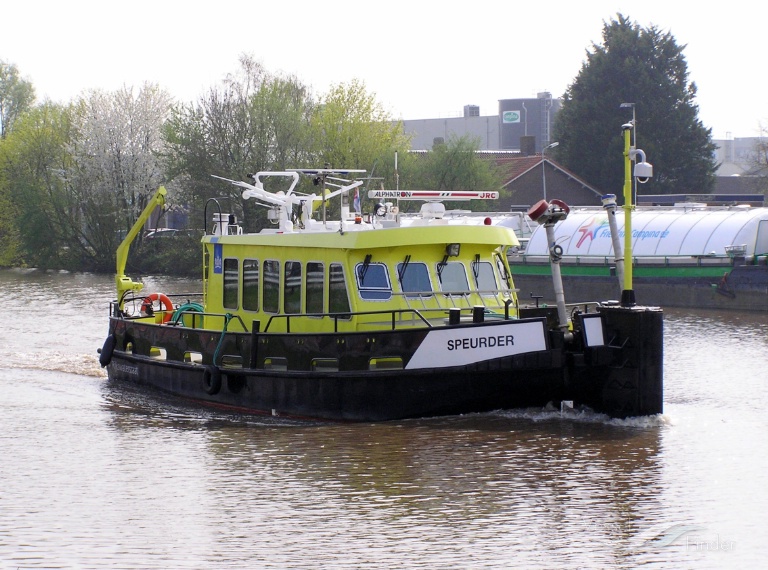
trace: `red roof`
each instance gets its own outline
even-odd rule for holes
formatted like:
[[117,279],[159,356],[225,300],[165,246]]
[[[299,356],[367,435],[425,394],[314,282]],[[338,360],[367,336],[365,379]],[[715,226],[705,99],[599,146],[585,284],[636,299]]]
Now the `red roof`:
[[541,163],[542,159],[541,155],[533,155],[531,156],[510,157],[496,158],[494,161],[502,176],[505,186],[523,174],[536,167]]

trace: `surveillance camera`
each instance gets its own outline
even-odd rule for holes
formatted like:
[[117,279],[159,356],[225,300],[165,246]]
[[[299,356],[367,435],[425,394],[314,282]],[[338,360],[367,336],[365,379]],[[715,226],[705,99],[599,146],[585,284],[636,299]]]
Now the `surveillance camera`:
[[639,183],[646,183],[653,175],[653,168],[651,164],[646,162],[640,162],[635,165],[634,170],[634,175]]

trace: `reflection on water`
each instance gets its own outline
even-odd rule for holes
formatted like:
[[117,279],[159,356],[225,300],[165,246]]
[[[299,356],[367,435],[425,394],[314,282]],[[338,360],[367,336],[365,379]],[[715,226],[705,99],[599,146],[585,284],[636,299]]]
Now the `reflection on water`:
[[95,360],[106,330],[106,306],[112,294],[111,277],[63,275],[21,276],[0,271],[0,293],[6,299],[35,298],[36,306],[18,314],[0,333],[3,361],[0,365],[0,482],[0,560],[9,567],[274,568],[493,568],[510,567],[567,568],[704,567],[755,566],[763,549],[768,429],[760,405],[765,400],[766,325],[762,317],[675,311],[666,313],[665,415],[617,421],[582,410],[567,414],[539,409],[376,424],[316,424],[190,408],[177,401],[107,382]]

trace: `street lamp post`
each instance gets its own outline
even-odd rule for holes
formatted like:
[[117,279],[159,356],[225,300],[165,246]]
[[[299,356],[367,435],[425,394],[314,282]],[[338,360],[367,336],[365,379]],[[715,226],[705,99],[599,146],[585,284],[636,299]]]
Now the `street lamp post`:
[[620,104],[620,108],[632,108],[632,122],[633,126],[632,141],[632,146],[636,146],[637,132],[635,112],[635,108],[636,104],[633,102],[626,102]]
[[554,142],[542,148],[542,179],[543,195],[543,199],[546,200],[547,198],[546,188],[545,159],[545,151],[551,148],[553,148],[559,145],[559,142]]

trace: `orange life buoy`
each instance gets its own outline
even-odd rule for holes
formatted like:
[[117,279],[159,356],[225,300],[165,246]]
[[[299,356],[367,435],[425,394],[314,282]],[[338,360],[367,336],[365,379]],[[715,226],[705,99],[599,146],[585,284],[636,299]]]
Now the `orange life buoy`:
[[163,311],[162,322],[166,323],[171,320],[174,309],[173,305],[169,298],[165,294],[159,293],[152,293],[143,299],[141,309],[142,314],[149,312],[144,309],[152,306],[155,301],[159,302]]

